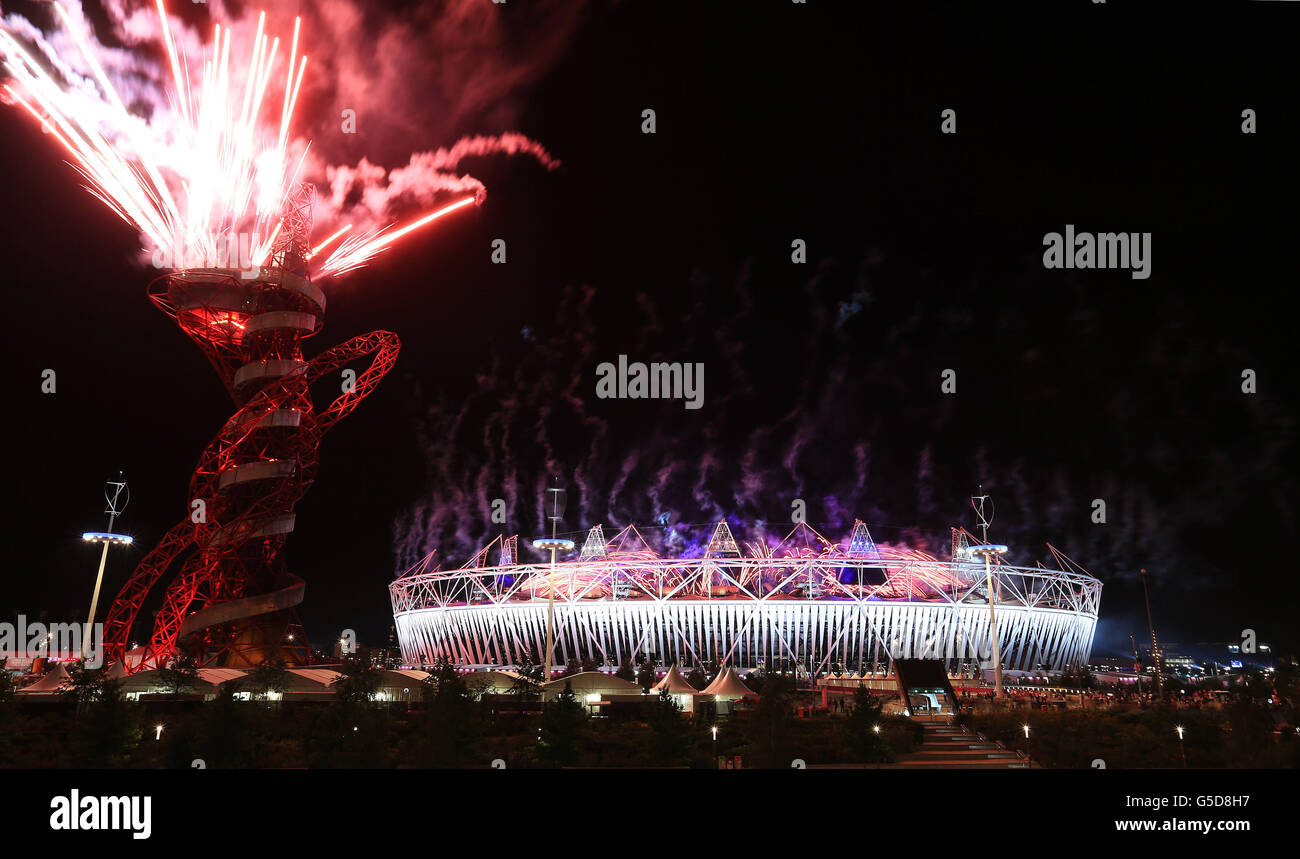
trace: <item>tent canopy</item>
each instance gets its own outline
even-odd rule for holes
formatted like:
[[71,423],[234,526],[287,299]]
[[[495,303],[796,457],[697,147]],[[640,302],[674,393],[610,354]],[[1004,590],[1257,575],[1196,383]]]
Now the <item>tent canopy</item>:
[[34,683],[18,690],[22,693],[55,693],[68,684],[70,678],[64,663],[56,663],[47,673]]
[[754,695],[753,691],[748,688],[729,665],[701,692],[709,695],[720,696],[724,698],[737,698]]
[[693,694],[698,691],[686,681],[679,671],[675,663],[666,675],[652,688],[656,691],[667,691],[673,694]]

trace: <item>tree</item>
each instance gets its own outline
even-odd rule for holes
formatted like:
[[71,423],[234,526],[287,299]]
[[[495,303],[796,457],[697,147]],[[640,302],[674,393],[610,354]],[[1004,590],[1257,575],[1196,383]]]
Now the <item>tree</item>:
[[645,658],[642,662],[636,674],[636,682],[642,687],[643,691],[648,692],[656,682],[655,669],[651,660]]
[[848,737],[848,744],[856,760],[866,763],[886,762],[892,758],[887,739],[879,730],[883,707],[882,702],[865,687],[858,687],[854,694],[854,706],[846,721],[846,730]]
[[544,678],[545,669],[538,661],[531,650],[524,650],[521,654],[516,673],[532,683],[540,683],[549,678]]
[[13,753],[23,739],[15,736],[16,708],[11,705],[14,699],[15,684],[6,667],[7,660],[0,658],[0,765],[5,767],[14,766]]
[[537,696],[539,689],[538,683],[526,675],[520,674],[512,684],[508,690],[509,694],[517,696],[520,701],[524,701],[531,700]]
[[689,756],[691,749],[690,725],[674,697],[666,690],[661,690],[657,696],[645,702],[644,709],[646,721],[652,732],[651,754],[654,760],[661,765],[672,766],[682,764]]
[[615,676],[630,682],[635,682],[636,678],[636,670],[631,660],[625,658],[616,671],[614,675]]
[[249,671],[243,680],[243,688],[251,693],[258,699],[263,699],[273,693],[283,693],[288,684],[289,674],[285,660],[278,655],[264,660]]
[[306,743],[309,766],[353,768],[385,767],[391,755],[390,736],[387,710],[380,711],[368,705],[378,688],[382,677],[381,670],[367,659],[353,657],[346,660],[339,668],[341,675],[331,685],[335,689],[336,703],[319,711],[311,722]]
[[377,690],[382,676],[380,670],[368,661],[352,658],[345,661],[339,670],[342,675],[331,683],[339,700],[349,704],[362,704],[370,701]]
[[114,679],[105,679],[101,676],[92,681],[94,690],[93,697],[85,699],[86,718],[78,720],[74,746],[77,751],[80,765],[91,768],[119,768],[127,764],[142,735],[139,713],[136,706],[126,701],[122,693],[122,681]]
[[1266,701],[1272,694],[1274,684],[1272,678],[1260,671],[1251,671],[1243,676],[1236,689],[1239,697],[1243,697],[1256,702]]
[[314,708],[306,714],[307,729],[303,744],[308,767],[349,768],[375,768],[389,766],[393,750],[391,746],[392,728],[388,712],[341,698],[334,703],[324,708]]
[[1246,698],[1241,698],[1229,704],[1225,709],[1230,729],[1223,751],[1226,765],[1231,768],[1279,767],[1277,743],[1273,739],[1274,724],[1269,709],[1257,701]]
[[578,741],[587,726],[587,714],[572,690],[570,683],[566,681],[564,689],[556,698],[545,705],[540,725],[539,754],[542,760],[554,766],[564,766],[576,763],[578,752]]
[[187,654],[172,660],[167,667],[159,668],[159,677],[164,687],[170,694],[177,695],[196,689],[201,681],[196,658],[191,654]]
[[452,663],[441,661],[432,668],[429,676],[423,682],[424,717],[419,738],[416,742],[416,759],[423,767],[454,767],[482,761],[480,746],[486,730],[486,722],[479,697],[470,688]]
[[790,732],[793,720],[794,682],[787,674],[769,674],[765,679],[757,704],[747,715],[744,728],[748,749],[756,765],[760,767],[786,767],[792,759]]
[[85,667],[84,659],[72,664],[68,669],[69,683],[60,693],[76,701],[78,712],[82,712],[87,706],[100,698],[107,678],[103,668],[91,669]]
[[[236,694],[243,689],[239,680],[232,680],[221,684],[214,699],[203,704],[198,714],[198,737],[193,746],[193,756],[203,760],[207,768],[239,768],[260,763],[252,759],[256,743],[252,733],[248,711],[236,698]],[[188,766],[185,755],[177,750],[176,766]]]
[[701,667],[697,663],[689,672],[685,678],[688,683],[697,690],[702,690],[707,686],[709,681]]
[[529,700],[537,694],[539,685],[543,680],[544,668],[535,661],[531,650],[524,650],[520,656],[519,664],[515,672],[518,677],[508,690],[510,694],[518,696],[520,701]]

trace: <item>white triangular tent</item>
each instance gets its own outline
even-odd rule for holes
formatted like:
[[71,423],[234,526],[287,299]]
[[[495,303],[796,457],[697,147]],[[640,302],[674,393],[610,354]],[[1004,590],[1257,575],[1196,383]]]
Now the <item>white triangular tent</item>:
[[748,688],[729,665],[701,692],[705,694],[725,698],[737,698],[754,695],[753,691]]
[[44,693],[49,694],[56,693],[68,684],[70,680],[68,672],[64,663],[56,663],[47,673],[34,683],[19,690],[23,694],[39,694]]
[[675,663],[666,675],[653,687],[654,691],[666,691],[672,694],[694,694],[698,691],[684,679]]

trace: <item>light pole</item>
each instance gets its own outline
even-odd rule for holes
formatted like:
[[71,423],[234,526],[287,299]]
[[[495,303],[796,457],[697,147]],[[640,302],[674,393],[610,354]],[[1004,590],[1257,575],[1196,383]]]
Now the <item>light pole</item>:
[[1183,768],[1187,768],[1184,740],[1184,727],[1180,725],[1175,727],[1179,739],[1180,747],[1180,755]]
[[1162,663],[1152,616],[1145,568],[1141,568],[1140,572],[1144,588],[1144,595],[1148,617],[1149,630],[1152,644],[1152,654],[1155,664],[1156,698],[1161,699],[1163,695]]
[[985,562],[986,570],[986,587],[989,609],[990,634],[992,647],[992,656],[994,664],[995,694],[995,699],[1001,699],[1003,695],[1002,668],[1001,664],[999,639],[996,624],[994,583],[991,572],[991,557],[1004,555],[1008,550],[1008,546],[997,544],[982,544],[970,548],[972,555],[982,556]]
[[554,635],[553,625],[554,621],[555,568],[557,551],[571,551],[575,546],[574,541],[556,536],[557,524],[562,516],[565,502],[565,490],[557,485],[557,481],[553,478],[552,485],[548,490],[549,495],[548,504],[550,510],[548,514],[551,524],[551,536],[535,540],[533,544],[535,548],[550,552],[549,589],[546,646],[543,682],[548,682],[551,678]]
[[131,544],[134,540],[130,536],[113,533],[112,529],[116,518],[121,514],[129,501],[129,490],[120,470],[117,481],[106,481],[105,497],[109,505],[105,512],[109,515],[108,530],[104,532],[85,532],[82,536],[83,541],[91,543],[102,543],[103,547],[96,577],[88,619],[82,639],[81,658],[84,663],[88,655],[100,591],[109,547],[116,544]]
[[1142,693],[1142,672],[1137,647],[1135,641],[1135,635],[1131,632],[1130,637],[1133,651],[1134,665],[1134,671],[1138,688],[1138,695],[1140,700]]

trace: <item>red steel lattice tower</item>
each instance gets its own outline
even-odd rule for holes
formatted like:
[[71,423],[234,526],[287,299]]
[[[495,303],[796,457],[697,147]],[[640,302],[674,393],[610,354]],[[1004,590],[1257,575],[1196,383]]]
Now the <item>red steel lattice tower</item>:
[[[140,562],[112,604],[104,626],[106,656],[132,671],[163,666],[178,652],[192,653],[205,665],[251,666],[277,654],[291,664],[308,663],[311,653],[297,623],[295,608],[303,599],[306,583],[285,566],[284,545],[295,524],[294,506],[314,482],[320,438],[369,394],[395,362],[400,346],[397,335],[383,330],[353,338],[307,361],[301,342],[321,329],[326,298],[309,278],[311,189],[305,186],[288,201],[267,265],[238,269],[212,268],[177,270],[152,283],[149,298],[173,319],[206,355],[238,407],[201,455],[191,481],[187,513]],[[148,594],[165,579],[169,579],[143,659],[128,667],[125,660],[132,630]],[[310,386],[328,376],[341,385],[341,393],[319,412],[314,409]],[[367,357],[370,364],[346,380],[340,370]]]

